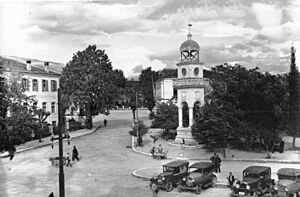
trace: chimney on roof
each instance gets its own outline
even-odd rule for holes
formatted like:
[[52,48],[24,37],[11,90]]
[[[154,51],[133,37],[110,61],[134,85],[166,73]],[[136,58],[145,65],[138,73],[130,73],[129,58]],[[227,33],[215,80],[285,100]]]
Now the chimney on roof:
[[30,71],[31,69],[31,60],[27,60],[26,63],[26,69]]
[[49,62],[44,62],[44,68],[46,72],[49,72]]

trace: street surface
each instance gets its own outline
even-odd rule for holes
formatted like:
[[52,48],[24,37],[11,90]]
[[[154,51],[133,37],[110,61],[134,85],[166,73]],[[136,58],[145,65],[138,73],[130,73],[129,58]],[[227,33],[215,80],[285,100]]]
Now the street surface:
[[[132,175],[133,171],[140,168],[147,168],[158,167],[167,162],[163,160],[154,160],[150,157],[135,153],[129,147],[131,144],[131,138],[128,133],[131,126],[132,116],[132,112],[128,110],[120,110],[118,111],[112,111],[108,117],[104,117],[109,121],[107,127],[104,127],[102,123],[104,116],[98,116],[93,121],[101,121],[102,127],[97,131],[89,135],[72,140],[70,147],[64,142],[64,153],[65,155],[68,151],[71,155],[74,144],[78,149],[79,153],[82,157],[81,161],[74,163],[73,168],[65,167],[65,196],[74,197],[100,197],[123,196],[128,197],[151,196],[151,191],[148,182],[137,178]],[[0,197],[38,197],[47,196],[53,191],[55,197],[59,196],[58,187],[58,175],[59,169],[51,165],[49,158],[58,156],[58,143],[53,149],[49,146],[17,154],[11,162],[8,158],[0,158]],[[222,168],[226,174],[231,171],[239,178],[241,174],[241,170],[252,164],[243,162],[222,162]],[[229,189],[215,188],[211,188],[204,190],[200,196],[211,197],[229,196]],[[162,191],[159,192],[159,196],[171,197],[172,196],[196,196],[191,192],[187,192],[179,193],[175,190],[169,193]],[[256,165],[268,165],[272,167],[274,179],[278,168],[289,166],[297,168],[299,165],[283,164],[264,164],[260,163]],[[148,115],[148,111],[144,110],[139,110],[139,117],[147,119]]]

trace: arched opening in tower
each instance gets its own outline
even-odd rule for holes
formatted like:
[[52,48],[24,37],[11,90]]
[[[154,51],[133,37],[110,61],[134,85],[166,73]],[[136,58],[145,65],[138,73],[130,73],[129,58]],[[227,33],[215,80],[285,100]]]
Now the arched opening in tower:
[[183,127],[189,127],[189,110],[187,102],[182,102],[182,119]]

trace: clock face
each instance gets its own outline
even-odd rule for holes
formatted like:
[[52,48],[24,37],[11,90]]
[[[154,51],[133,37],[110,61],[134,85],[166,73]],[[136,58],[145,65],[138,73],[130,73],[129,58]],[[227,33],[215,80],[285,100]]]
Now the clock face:
[[195,68],[194,70],[194,74],[197,75],[199,74],[199,68]]
[[187,69],[183,68],[182,68],[181,72],[182,70],[182,75],[185,76],[186,74],[186,70]]

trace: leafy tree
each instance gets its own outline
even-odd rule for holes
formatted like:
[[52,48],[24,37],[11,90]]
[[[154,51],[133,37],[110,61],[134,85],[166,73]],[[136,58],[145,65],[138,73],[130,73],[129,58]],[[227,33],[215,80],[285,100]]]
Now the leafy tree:
[[113,108],[120,95],[119,87],[120,85],[122,76],[120,71],[114,71],[107,55],[104,50],[97,49],[96,45],[89,45],[85,50],[76,52],[63,70],[60,82],[62,82],[60,86],[64,95],[67,97],[65,102],[72,102],[81,107],[84,107],[86,111],[87,123],[87,128],[92,128],[92,116],[99,113],[109,115],[109,110]]
[[131,108],[133,115],[133,119],[136,119],[136,111],[137,107],[141,106],[142,102],[141,93],[140,95],[141,89],[139,82],[140,81],[129,80],[131,81],[126,81],[126,84],[124,90],[125,97],[127,98],[127,105]]
[[155,105],[154,92],[154,83],[158,78],[158,72],[154,71],[152,71],[151,67],[149,67],[143,70],[142,71],[139,77],[140,84],[141,88],[144,98],[144,103],[145,105],[151,113]]
[[5,130],[7,131],[6,136],[14,136],[18,138],[18,142],[11,142],[14,143],[20,143],[24,141],[24,140],[31,132],[35,127],[33,109],[31,104],[34,102],[34,98],[28,96],[24,94],[25,90],[24,86],[22,85],[21,76],[17,74],[12,74],[12,76],[6,81],[4,86],[7,91],[5,95],[5,108],[6,114],[4,118],[5,124]]
[[177,69],[168,69],[167,68],[163,69],[163,70],[159,72],[159,78],[175,78],[179,77],[177,75]]
[[242,142],[246,141],[249,145],[259,141],[266,149],[270,148],[271,141],[278,137],[278,133],[284,129],[285,125],[284,119],[286,107],[287,88],[286,77],[279,75],[272,75],[268,73],[262,74],[258,68],[248,70],[240,65],[231,66],[227,65],[221,65],[213,68],[210,74],[210,84],[212,87],[212,92],[206,98],[207,102],[203,108],[201,115],[197,118],[192,130],[193,134],[203,136],[202,140],[207,138],[207,143],[213,144],[216,143],[221,146],[226,146],[224,142],[233,137]]
[[152,123],[152,127],[155,128],[160,128],[165,130],[164,134],[167,135],[171,134],[168,132],[171,130],[175,130],[178,126],[178,109],[176,105],[172,103],[162,103],[157,106],[157,110]]
[[138,140],[138,146],[141,146],[143,141],[143,136],[147,133],[149,129],[144,123],[142,123],[144,122],[139,120],[137,124],[134,126],[132,131],[129,131],[129,134],[133,136],[138,137],[137,142]]
[[47,112],[41,109],[34,109],[34,113],[37,118],[37,121],[39,126],[38,130],[39,128],[39,142],[42,142],[41,138],[42,136],[42,131],[43,129],[46,125],[47,124],[46,119],[50,116],[50,112]]
[[294,150],[295,148],[295,141],[297,133],[297,130],[299,130],[299,124],[298,122],[300,117],[299,112],[299,97],[300,99],[299,86],[300,81],[299,78],[299,72],[296,66],[295,59],[296,61],[294,47],[292,47],[291,50],[291,61],[289,77],[289,116],[290,120],[289,133],[293,136],[293,140],[292,145]]

